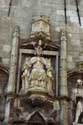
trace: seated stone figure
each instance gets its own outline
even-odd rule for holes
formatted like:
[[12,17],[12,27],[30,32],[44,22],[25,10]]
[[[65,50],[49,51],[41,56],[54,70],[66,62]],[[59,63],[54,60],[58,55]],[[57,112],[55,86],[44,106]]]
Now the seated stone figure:
[[35,56],[31,58],[30,61],[28,61],[25,69],[22,75],[22,81],[23,87],[24,89],[24,86],[26,91],[31,88],[35,91],[41,91],[48,92],[48,94],[53,95],[52,84],[53,86],[53,81],[52,68],[50,59],[47,59],[43,57],[37,56]]
[[42,87],[41,86],[44,88],[46,88],[46,79],[47,81],[46,77],[46,73],[44,67],[44,65],[46,69],[46,63],[44,59],[45,58],[39,57],[35,57],[31,58],[31,63],[30,63],[32,68],[30,76],[30,81],[31,87],[36,86]]
[[25,91],[26,89],[26,92],[30,90],[31,88],[31,91],[37,91],[47,93],[50,95],[53,95],[52,84],[53,86],[53,77],[52,72],[53,68],[52,70],[51,60],[47,58],[44,58],[42,55],[42,40],[39,40],[34,49],[35,49],[35,55],[29,59],[25,61],[25,65],[24,63],[25,66],[24,71],[22,75],[22,86]]

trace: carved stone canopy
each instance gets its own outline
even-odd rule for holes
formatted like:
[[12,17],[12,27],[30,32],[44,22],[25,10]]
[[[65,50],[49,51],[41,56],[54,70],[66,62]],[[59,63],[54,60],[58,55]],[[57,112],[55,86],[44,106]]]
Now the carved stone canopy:
[[56,41],[52,41],[51,38],[51,31],[50,33],[51,25],[48,23],[50,22],[44,19],[40,19],[38,20],[33,22],[32,24],[32,28],[29,38],[25,40],[21,39],[22,42],[21,43],[20,47],[23,48],[21,47],[25,48],[23,47],[27,48],[26,47],[30,49],[31,48],[35,48],[36,45],[37,47],[38,42],[41,41],[42,41],[41,44],[42,49],[46,49],[50,48],[51,50],[55,50],[60,48],[59,42],[58,44]]
[[32,26],[31,37],[34,37],[34,35],[38,34],[42,34],[41,35],[46,37],[46,38],[50,40],[50,24],[46,21],[42,19],[40,19],[32,23]]

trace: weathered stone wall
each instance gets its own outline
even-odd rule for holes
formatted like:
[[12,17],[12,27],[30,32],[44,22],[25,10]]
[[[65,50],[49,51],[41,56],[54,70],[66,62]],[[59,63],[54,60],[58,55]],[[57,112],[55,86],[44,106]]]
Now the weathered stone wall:
[[[0,54],[1,60],[3,64],[8,66],[9,65],[10,57],[11,43],[12,31],[15,25],[19,25],[21,29],[21,36],[22,38],[26,38],[29,36],[31,29],[31,24],[33,20],[38,20],[36,19],[40,18],[40,15],[44,15],[49,17],[50,18],[50,22],[52,27],[53,39],[58,39],[58,35],[57,35],[60,31],[61,28],[64,27],[65,23],[64,6],[64,0],[13,0],[11,9],[9,18],[8,15],[9,4],[10,0],[0,0]],[[81,0],[77,1],[79,2],[79,7],[81,19],[81,23],[82,25],[80,28],[79,23],[76,9],[76,5],[75,0],[67,0],[67,19],[68,23],[67,26],[67,30],[69,35],[68,46],[68,68],[71,70],[75,68],[76,62],[80,61],[79,60],[83,61],[83,28],[83,15],[82,10],[83,12],[82,4],[83,6],[83,1]]]

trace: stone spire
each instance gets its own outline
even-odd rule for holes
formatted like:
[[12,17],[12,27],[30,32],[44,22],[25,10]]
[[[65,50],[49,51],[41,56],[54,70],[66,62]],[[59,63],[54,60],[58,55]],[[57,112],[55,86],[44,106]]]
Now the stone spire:
[[12,93],[13,95],[15,93],[15,89],[16,75],[17,61],[18,57],[17,59],[18,55],[18,51],[19,39],[19,28],[20,27],[16,26],[13,33],[12,38],[12,45],[11,52],[10,67],[9,78],[7,90],[7,95],[8,95],[6,100],[5,115],[5,122],[7,123],[9,120],[10,109],[12,97]]
[[12,44],[11,53],[10,66],[9,79],[8,84],[7,93],[14,92],[15,90],[16,74],[17,62],[18,57],[17,59],[18,54],[18,50],[19,40],[19,28],[20,27],[16,26],[13,33],[12,38]]
[[62,96],[68,96],[68,92],[67,83],[67,44],[66,31],[63,30],[61,34],[61,45],[60,58],[60,85],[61,83],[60,94]]
[[68,101],[67,100],[68,94],[67,79],[67,44],[66,31],[63,30],[61,33],[61,44],[60,59],[60,89],[61,103],[61,110],[60,115],[61,121],[61,125],[68,125],[69,124],[68,121]]

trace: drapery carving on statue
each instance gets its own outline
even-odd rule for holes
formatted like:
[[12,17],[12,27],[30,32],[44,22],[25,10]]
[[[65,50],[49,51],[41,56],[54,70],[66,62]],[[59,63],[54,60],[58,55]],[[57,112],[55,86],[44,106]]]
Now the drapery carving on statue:
[[28,88],[35,88],[35,90],[38,89],[46,91],[47,89],[47,92],[51,95],[53,95],[52,87],[53,83],[53,79],[52,70],[51,61],[52,60],[48,59],[38,56],[34,56],[36,57],[32,57],[30,60],[30,58],[26,58],[24,66],[24,71],[22,75],[22,90],[24,90],[24,92],[27,92]]
[[52,91],[53,79],[52,70],[53,70],[52,68],[51,61],[50,59],[38,56],[33,56],[35,57],[27,58],[25,59],[24,70],[23,74],[22,75],[22,90],[24,90],[25,94],[29,88],[33,88],[36,92],[36,90],[43,91],[47,91],[49,95],[52,95],[53,97],[53,89]]
[[79,100],[77,104],[76,112],[75,123],[78,123],[79,118],[81,114],[83,111],[83,101],[81,100]]

